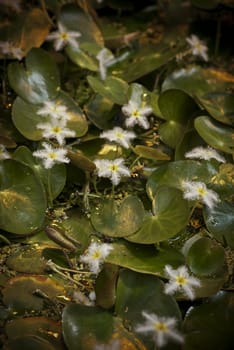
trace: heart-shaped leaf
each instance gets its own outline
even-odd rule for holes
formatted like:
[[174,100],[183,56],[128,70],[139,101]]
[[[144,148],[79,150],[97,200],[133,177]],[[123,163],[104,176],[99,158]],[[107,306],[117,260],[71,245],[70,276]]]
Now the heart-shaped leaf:
[[170,187],[166,186],[162,186],[157,189],[152,205],[153,207],[153,215],[145,218],[141,227],[135,234],[126,237],[126,239],[132,242],[140,243],[145,244],[150,244],[159,242],[167,239],[174,236],[181,231],[185,227],[188,222],[189,217],[190,213],[188,202],[184,199],[181,191],[175,188]]
[[31,168],[15,160],[7,159],[0,164],[0,225],[1,229],[18,234],[29,234],[42,226],[45,217],[46,203],[45,191],[43,186]]

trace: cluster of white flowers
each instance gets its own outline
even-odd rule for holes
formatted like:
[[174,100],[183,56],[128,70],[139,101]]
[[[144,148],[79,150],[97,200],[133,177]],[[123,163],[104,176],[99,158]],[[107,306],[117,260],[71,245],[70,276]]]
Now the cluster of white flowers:
[[[47,140],[54,139],[61,146],[65,144],[65,138],[75,137],[75,131],[68,129],[66,126],[69,119],[69,114],[66,106],[56,103],[52,101],[45,101],[43,107],[38,110],[36,114],[49,118],[49,121],[44,123],[38,123],[37,126],[38,129],[42,130],[42,137]],[[50,144],[43,142],[44,149],[33,152],[34,156],[42,159],[44,165],[47,169],[52,168],[54,164],[59,163],[68,163],[69,159],[66,157],[67,151],[64,147],[59,147],[53,148]]]
[[194,56],[198,56],[202,57],[205,61],[208,61],[208,56],[207,51],[208,53],[208,48],[203,41],[200,40],[196,35],[192,34],[191,36],[186,38],[186,40],[190,46],[192,53]]
[[88,265],[91,272],[95,273],[93,274],[98,274],[103,263],[104,263],[105,259],[113,248],[111,244],[94,242],[92,243],[91,243],[84,255],[80,255],[80,261]]
[[121,179],[121,177],[128,177],[131,175],[129,169],[122,163],[124,163],[124,159],[122,158],[118,158],[113,160],[103,159],[98,159],[94,161],[96,168],[98,176],[101,177],[110,178],[110,179],[115,186],[119,184]]
[[122,106],[122,110],[123,114],[127,116],[126,120],[125,121],[125,125],[128,127],[135,127],[133,126],[138,125],[141,127],[147,130],[150,126],[149,122],[147,118],[151,113],[152,115],[152,108],[145,103],[137,91],[136,91],[132,93],[131,97],[128,102],[128,103]]
[[198,181],[183,181],[182,186],[183,192],[184,190],[183,196],[185,199],[192,200],[196,200],[200,201],[212,209],[219,201],[219,197],[217,193],[214,191],[210,189],[208,189],[205,183]]
[[4,55],[15,58],[19,60],[23,59],[24,53],[21,47],[16,46],[12,43],[8,41],[3,41],[5,42],[0,42],[0,52]]
[[78,50],[79,48],[79,44],[77,40],[76,39],[80,37],[81,37],[81,33],[77,31],[68,31],[67,29],[62,23],[58,22],[58,30],[51,33],[47,36],[46,40],[49,41],[54,41],[54,48],[57,52],[58,51],[62,50],[66,45],[70,45],[73,48]]
[[0,144],[0,160],[8,159],[12,157],[10,155],[9,153],[4,145]]
[[206,160],[215,159],[219,162],[224,163],[225,161],[225,160],[217,151],[210,147],[206,147],[198,146],[200,147],[196,147],[190,151],[186,152],[185,155],[186,158],[194,158]]

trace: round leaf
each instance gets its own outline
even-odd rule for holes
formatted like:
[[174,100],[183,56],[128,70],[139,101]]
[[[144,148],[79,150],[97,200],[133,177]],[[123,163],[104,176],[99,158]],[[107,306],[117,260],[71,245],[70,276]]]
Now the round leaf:
[[221,271],[221,270],[224,265],[225,257],[225,253],[224,248],[219,245],[214,241],[206,237],[202,237],[194,242],[188,251],[186,259],[189,267],[192,272],[198,275],[204,276],[214,274]]
[[4,230],[18,234],[29,234],[42,226],[45,217],[46,205],[45,190],[41,183],[36,176],[31,168],[15,160],[7,159],[0,164],[0,227]]
[[181,191],[175,188],[165,186],[161,186],[156,192],[155,197],[153,201],[153,215],[146,218],[143,223],[140,229],[134,234],[130,236],[126,237],[126,239],[132,242],[147,244],[155,243],[166,240],[169,238],[174,236],[181,231],[185,227],[188,222],[189,217],[190,213],[188,202],[184,199]]
[[21,98],[30,103],[35,103],[33,104],[41,103],[46,100],[53,99],[57,94],[60,85],[60,81],[58,69],[50,55],[46,52],[41,49],[37,48],[33,48],[29,53],[26,58],[25,63],[26,67],[24,68],[21,63],[15,62],[11,63],[8,67],[8,74],[10,85]]
[[100,207],[95,211],[91,215],[91,219],[92,223],[96,230],[108,236],[115,237],[125,237],[130,235],[139,229],[143,219],[144,215],[144,208],[142,202],[136,197],[131,195],[125,198],[118,207],[115,201],[111,199],[109,200],[104,200]]
[[70,304],[64,308],[62,318],[62,323],[64,339],[65,343],[69,350],[77,350],[77,346],[79,343],[79,350],[89,350],[93,349],[97,342],[102,343],[108,341],[112,334],[113,330],[113,319],[111,314],[98,308],[94,307],[90,307],[82,305],[76,304]]

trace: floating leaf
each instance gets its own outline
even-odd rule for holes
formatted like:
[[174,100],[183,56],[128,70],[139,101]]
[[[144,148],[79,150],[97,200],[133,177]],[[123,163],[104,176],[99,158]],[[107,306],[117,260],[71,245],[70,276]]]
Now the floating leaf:
[[225,258],[225,253],[224,248],[209,238],[205,237],[201,237],[201,238],[195,241],[190,248],[187,253],[186,260],[189,267],[192,272],[198,275],[203,276],[211,275],[220,272],[224,266]]
[[78,150],[76,151],[68,150],[68,154],[67,154],[72,164],[81,169],[85,171],[92,172],[94,171],[96,167],[94,163],[88,158],[79,151]]
[[184,263],[184,258],[182,254],[177,250],[173,248],[169,247],[163,247],[158,250],[153,246],[145,245],[140,246],[136,244],[124,241],[125,240],[119,240],[118,242],[112,243],[114,249],[110,253],[107,257],[105,261],[122,267],[125,267],[134,271],[159,276],[164,276],[164,269],[166,264],[169,264],[175,267],[177,267]]
[[[34,337],[40,337],[46,340],[57,349],[64,349],[64,345],[62,344],[61,329],[61,324],[58,322],[48,318],[44,317],[28,317],[26,318],[22,318],[14,319],[10,321],[6,324],[6,333],[9,339],[19,339],[19,337],[25,337],[29,336]],[[28,344],[30,344],[30,340],[28,339]],[[30,347],[26,344],[26,348]],[[10,349],[16,349],[15,347]]]
[[213,176],[217,173],[216,169],[211,164],[203,163],[197,161],[191,160],[181,160],[162,165],[157,168],[148,179],[146,187],[149,198],[153,199],[157,190],[160,185],[165,185],[182,189],[182,185],[183,181],[202,181],[206,183],[210,181]]
[[29,234],[42,226],[44,220],[46,208],[46,203],[45,192],[43,187],[31,168],[15,160],[7,159],[0,164],[0,227],[4,230],[18,234]]
[[230,248],[234,249],[234,207],[231,203],[222,201],[222,202],[217,203],[215,207],[211,210],[207,207],[203,209],[205,222],[208,229],[212,236],[223,244],[227,244]]
[[174,236],[182,230],[186,225],[188,221],[190,213],[188,202],[184,199],[181,191],[175,188],[170,187],[166,186],[160,186],[156,192],[155,197],[152,204],[153,206],[153,215],[145,218],[141,227],[135,234],[126,237],[126,239],[132,242],[146,244],[150,244],[159,242],[167,239]]
[[127,102],[126,101],[126,97],[128,89],[128,84],[123,80],[119,78],[110,76],[111,77],[107,77],[105,81],[103,81],[98,78],[92,76],[88,76],[87,79],[90,85],[95,92],[98,93],[104,97],[117,104],[122,105]]
[[198,109],[198,107],[194,100],[186,93],[184,91],[177,89],[170,89],[161,93],[158,100],[158,105],[162,115],[166,120],[173,121],[181,123],[186,123],[194,114]]
[[160,125],[158,132],[159,132],[160,138],[164,143],[172,148],[175,148],[183,138],[184,133],[186,129],[186,124],[184,125],[181,124],[172,120],[170,121],[164,122],[164,123]]
[[25,68],[18,62],[14,62],[8,65],[8,75],[9,81],[11,86],[19,96],[27,102],[35,104],[42,103],[46,100],[50,100],[55,98],[57,94],[60,85],[60,81],[58,69],[50,55],[45,51],[41,49],[37,48],[30,49],[30,51],[25,60]]
[[206,141],[208,145],[219,150],[232,154],[233,153],[234,143],[234,139],[233,137],[234,133],[234,129],[232,129],[217,122],[212,120],[210,117],[206,116],[201,116],[196,118],[194,124],[197,131],[202,138]]
[[53,298],[64,293],[64,287],[53,280],[49,277],[44,276],[40,275],[21,275],[16,277],[11,278],[6,284],[3,290],[3,300],[4,304],[8,306],[12,311],[22,314],[27,310],[28,311],[33,310],[37,311],[42,310],[44,306],[44,302],[42,296],[36,295],[37,290],[43,294],[43,293],[49,298]]
[[123,237],[128,236],[138,230],[141,225],[144,215],[144,208],[142,203],[136,196],[130,195],[123,200],[118,207],[115,200],[104,200],[101,206],[97,210],[92,212],[91,216],[91,220],[93,225],[96,230],[108,236],[115,237]]
[[190,309],[189,310],[185,318],[184,324],[185,340],[185,346],[186,350],[197,350],[230,349],[232,348],[234,339],[233,333],[234,313],[234,297],[233,293],[224,292],[220,292],[208,300],[200,306],[196,306]]
[[119,273],[119,267],[115,265],[113,265],[106,263],[103,267],[96,280],[95,287],[96,301],[96,305],[101,307],[105,309],[109,309],[114,306],[116,294],[116,284]]
[[8,343],[8,349],[15,350],[22,350],[20,349],[29,350],[33,349],[36,350],[54,350],[58,349],[57,344],[56,347],[54,346],[48,341],[41,337],[32,335],[27,335],[25,336],[20,336],[9,340]]
[[[34,105],[25,101],[19,97],[17,97],[13,104],[12,113],[13,120],[14,124],[23,136],[30,140],[37,141],[43,139],[42,131],[37,128],[38,123],[48,122],[49,119],[37,114],[39,110],[43,106],[39,105]],[[79,137],[84,135],[87,131],[88,127],[87,121],[83,113],[79,107],[71,97],[61,91],[57,95],[56,99],[51,102],[61,104],[67,107],[69,118],[66,127],[74,131],[75,131],[75,137]]]
[[[181,317],[179,309],[173,297],[169,296],[164,293],[164,286],[161,280],[160,280],[154,276],[150,276],[127,270],[122,270],[118,281],[117,288],[116,303],[115,310],[116,314],[131,324],[131,328],[133,329],[140,324],[144,323],[144,319],[142,315],[142,310],[152,315],[152,313],[160,316],[173,317],[180,321]],[[154,340],[148,334],[142,335],[141,333],[137,333],[139,337],[149,349],[153,349],[155,345]],[[177,345],[173,344],[173,349],[177,349]]]
[[107,342],[110,338],[112,334],[113,330],[113,318],[111,314],[96,307],[92,307],[76,304],[70,304],[64,308],[62,318],[63,334],[65,343],[69,350],[77,350],[77,344],[79,344],[79,350],[92,350],[97,343],[103,343]]
[[113,123],[112,119],[114,116],[113,105],[114,103],[110,100],[98,94],[96,94],[96,96],[90,100],[86,106],[85,107],[85,111],[89,120],[96,126],[100,129],[111,129],[113,125]]
[[[50,169],[45,169],[42,165],[38,163],[37,159],[33,156],[31,152],[28,148],[24,146],[19,146],[14,153],[14,159],[19,161],[30,167],[40,179],[47,190],[47,195],[50,192],[51,199],[54,199],[60,194],[64,187],[66,182],[66,168],[64,164],[56,164]],[[50,184],[50,190],[48,187]]]

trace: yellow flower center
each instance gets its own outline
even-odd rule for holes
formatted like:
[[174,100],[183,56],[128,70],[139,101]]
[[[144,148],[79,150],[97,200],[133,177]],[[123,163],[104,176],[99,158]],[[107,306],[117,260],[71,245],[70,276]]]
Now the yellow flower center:
[[137,117],[141,116],[140,115],[138,110],[134,110],[136,111],[133,111],[132,115],[137,118]]
[[207,192],[205,188],[201,187],[200,186],[197,190],[198,194],[202,197],[207,194]]
[[112,165],[110,165],[109,169],[113,172],[119,171],[118,170],[118,166],[114,164]]
[[166,324],[163,322],[158,322],[156,323],[155,324],[155,328],[157,331],[166,332],[167,332],[168,328]]
[[56,159],[57,158],[57,154],[54,152],[50,152],[49,154],[48,152],[48,157],[52,159]]
[[55,133],[60,133],[62,129],[58,126],[56,126],[52,128],[52,131]]
[[60,38],[63,40],[67,40],[69,37],[68,33],[64,32],[63,31],[60,35]]
[[100,251],[97,250],[93,252],[92,257],[94,259],[100,259],[101,255]]
[[119,132],[117,132],[116,135],[116,137],[121,138],[123,137],[123,133]]
[[181,276],[177,276],[176,278],[176,282],[181,285],[183,285],[187,283],[187,279],[185,277]]

